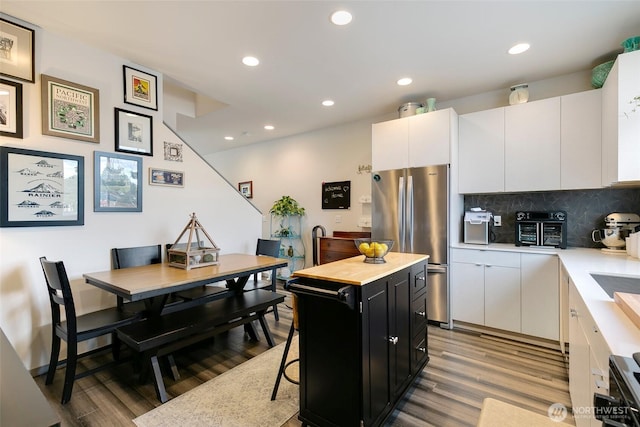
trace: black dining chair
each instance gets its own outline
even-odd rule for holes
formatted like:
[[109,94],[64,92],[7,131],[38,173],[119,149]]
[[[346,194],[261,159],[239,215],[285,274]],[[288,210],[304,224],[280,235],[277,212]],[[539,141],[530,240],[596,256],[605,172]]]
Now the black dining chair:
[[[61,403],[65,404],[70,401],[73,387],[75,380],[95,373],[110,366],[119,361],[119,349],[120,343],[115,332],[116,328],[138,321],[139,316],[124,312],[115,307],[105,309],[77,316],[70,284],[63,261],[49,261],[43,256],[40,260],[48,291],[52,318],[52,346],[49,364],[45,384],[51,384],[58,366],[66,361],[59,361],[61,339],[67,342],[67,348],[66,369]],[[111,347],[114,360],[107,363],[80,373],[76,373],[77,363],[80,358],[93,354],[98,350],[106,349]],[[78,354],[78,343],[101,336],[111,334],[111,344],[92,350]],[[64,309],[66,320],[62,321],[60,308]]]
[[[154,245],[120,248],[112,248],[111,253],[112,269],[118,269],[161,263],[162,259],[162,252],[161,245]],[[125,303],[123,297],[117,296],[117,307],[125,311],[134,313],[141,312],[145,309],[144,303],[141,301]]]
[[[249,280],[246,284],[244,288],[245,291],[251,291],[259,289],[267,289],[276,292],[277,288],[277,268],[274,268],[271,272],[269,280],[263,280],[258,277],[259,273],[253,274],[253,280]],[[277,258],[279,256],[281,241],[277,240],[263,239],[259,238],[257,242],[256,255],[263,255]],[[273,311],[276,322],[279,320],[279,316],[277,307],[277,303],[273,307]]]

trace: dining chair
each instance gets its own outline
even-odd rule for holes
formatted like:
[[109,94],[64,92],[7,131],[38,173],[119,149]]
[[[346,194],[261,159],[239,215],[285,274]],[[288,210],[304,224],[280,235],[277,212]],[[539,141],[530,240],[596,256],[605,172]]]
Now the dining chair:
[[[161,245],[154,245],[120,248],[111,248],[112,269],[118,269],[161,263],[162,259],[162,252]],[[123,297],[117,296],[117,308],[130,312],[142,312],[145,308],[143,301],[125,303]]]
[[[276,292],[277,288],[277,282],[276,278],[277,274],[277,268],[274,268],[271,272],[269,280],[263,280],[258,277],[259,273],[253,274],[253,280],[248,281],[244,288],[245,291],[251,291],[259,289],[267,289]],[[257,242],[256,255],[263,255],[277,258],[279,256],[281,241],[277,240],[263,239],[259,238]],[[279,320],[279,316],[277,308],[277,305],[273,305],[273,311],[276,322]]]
[[[124,312],[115,307],[100,310],[77,316],[70,284],[63,261],[49,261],[44,257],[39,257],[48,291],[52,318],[52,346],[49,364],[45,384],[50,385],[53,381],[57,367],[66,361],[59,361],[61,339],[67,342],[67,348],[66,369],[61,404],[70,402],[74,381],[108,367],[119,361],[119,350],[120,342],[115,331],[119,327],[130,324],[138,320],[139,316]],[[80,358],[93,354],[98,350],[106,349],[110,347],[114,360],[107,363],[80,373],[76,373],[77,363]],[[111,344],[102,347],[78,354],[78,343],[111,333]],[[67,320],[62,321],[61,314],[63,308]]]

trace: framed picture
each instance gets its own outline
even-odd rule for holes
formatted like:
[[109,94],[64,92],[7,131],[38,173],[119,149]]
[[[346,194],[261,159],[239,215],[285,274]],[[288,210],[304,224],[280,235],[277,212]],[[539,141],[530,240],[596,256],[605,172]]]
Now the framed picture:
[[142,212],[142,186],[139,180],[142,176],[142,161],[140,157],[121,154],[95,151],[94,156],[94,212]]
[[172,161],[181,162],[183,161],[183,148],[182,144],[176,143],[166,142],[165,140],[164,145],[164,159],[168,161]]
[[6,80],[0,79],[0,135],[8,137],[23,138],[23,115],[22,92],[22,85],[18,83]]
[[34,47],[35,43],[34,30],[2,18],[0,18],[0,74],[13,78],[33,83],[35,82],[35,72]]
[[238,185],[238,189],[241,194],[247,198],[251,199],[253,194],[252,185],[252,181],[248,181],[244,182],[240,182]]
[[130,104],[135,105],[154,110],[158,110],[157,95],[157,76],[123,65],[124,83],[124,102]]
[[153,124],[151,116],[141,114],[130,111],[115,108],[115,150],[121,152],[132,153],[144,155],[153,156]]
[[0,150],[0,227],[76,226],[84,224],[84,157],[14,148],[3,146]]
[[173,171],[153,168],[149,168],[149,184],[154,185],[158,185],[176,187],[184,187],[184,172],[178,171]]
[[42,134],[47,135],[84,141],[88,142],[99,143],[99,90],[42,74],[41,78],[42,92]]

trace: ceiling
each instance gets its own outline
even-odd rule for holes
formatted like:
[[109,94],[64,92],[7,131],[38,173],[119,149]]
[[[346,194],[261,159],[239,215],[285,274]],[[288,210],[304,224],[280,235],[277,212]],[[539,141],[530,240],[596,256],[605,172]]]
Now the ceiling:
[[[214,110],[197,118],[180,118],[178,132],[202,155],[395,112],[402,103],[434,97],[443,101],[505,88],[517,84],[587,70],[622,51],[620,43],[628,37],[640,35],[640,1],[307,1],[112,1],[2,0],[1,11],[47,30],[92,45],[163,74],[168,79],[213,100]],[[353,13],[353,22],[341,28],[330,23],[329,13],[341,8]],[[507,55],[507,50],[517,42],[530,42],[530,50],[520,55]],[[256,56],[262,62],[256,67],[245,67],[240,60],[246,55]],[[407,75],[414,80],[410,86],[399,87],[395,81]],[[322,107],[321,102],[327,98],[336,101],[333,107]],[[263,130],[265,123],[275,126],[275,130]],[[228,135],[235,137],[233,141],[223,139]]]

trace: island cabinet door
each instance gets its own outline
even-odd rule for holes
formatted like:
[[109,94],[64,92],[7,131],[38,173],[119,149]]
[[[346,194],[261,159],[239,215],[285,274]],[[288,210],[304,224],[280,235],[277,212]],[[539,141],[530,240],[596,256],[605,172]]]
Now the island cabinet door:
[[407,269],[384,278],[363,287],[362,301],[363,337],[363,421],[365,426],[380,425],[392,409],[398,399],[411,380],[411,360],[412,342],[410,330],[411,308],[409,270]]

